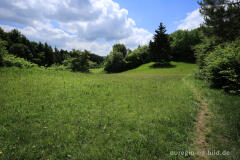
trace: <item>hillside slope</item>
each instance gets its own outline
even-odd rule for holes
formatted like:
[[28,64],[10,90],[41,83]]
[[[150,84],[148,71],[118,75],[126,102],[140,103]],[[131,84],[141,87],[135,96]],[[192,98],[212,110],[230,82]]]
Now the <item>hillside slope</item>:
[[192,71],[197,69],[197,65],[195,64],[180,62],[171,62],[171,66],[164,68],[154,68],[154,62],[150,62],[152,63],[149,63],[142,65],[139,67],[135,69],[130,70],[122,73],[127,74],[191,74],[194,72]]

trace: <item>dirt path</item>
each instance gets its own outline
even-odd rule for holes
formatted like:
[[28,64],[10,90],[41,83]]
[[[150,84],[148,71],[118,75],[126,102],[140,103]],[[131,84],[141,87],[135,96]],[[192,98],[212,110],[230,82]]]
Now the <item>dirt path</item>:
[[208,152],[209,146],[206,140],[206,134],[209,128],[206,125],[206,124],[210,117],[210,112],[208,108],[208,105],[204,99],[194,86],[190,84],[187,84],[192,90],[196,98],[200,103],[200,106],[198,116],[196,121],[195,128],[196,137],[193,143],[193,147],[198,155],[194,157],[198,160],[207,159],[209,159],[207,152]]

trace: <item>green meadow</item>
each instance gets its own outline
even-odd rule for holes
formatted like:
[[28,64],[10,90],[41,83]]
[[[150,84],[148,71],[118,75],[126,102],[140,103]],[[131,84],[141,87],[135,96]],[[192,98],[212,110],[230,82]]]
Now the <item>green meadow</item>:
[[[174,155],[169,154],[172,151],[180,151],[193,150],[192,144],[195,136],[194,129],[199,107],[199,102],[196,98],[189,84],[193,84],[198,83],[197,88],[201,89],[201,83],[189,78],[196,68],[195,64],[182,63],[172,62],[172,67],[166,68],[152,68],[152,63],[146,64],[136,69],[118,74],[106,74],[100,69],[93,70],[88,74],[37,68],[28,69],[10,68],[0,68],[0,108],[1,112],[0,121],[0,159],[7,159],[11,160],[16,159],[63,159],[106,160],[111,159],[132,160],[139,159],[143,160],[166,159],[194,159],[194,156]],[[227,120],[223,119],[222,126],[218,127],[218,133],[224,129],[223,125],[232,120],[228,118]],[[234,157],[239,150],[239,147],[235,143],[235,147]],[[212,145],[213,148],[219,146],[213,140]],[[240,104],[240,99],[235,99],[235,105]],[[230,132],[226,135],[239,133],[235,131]],[[210,140],[215,138],[208,132]],[[216,116],[220,114],[217,110]],[[226,105],[222,102],[222,106]]]

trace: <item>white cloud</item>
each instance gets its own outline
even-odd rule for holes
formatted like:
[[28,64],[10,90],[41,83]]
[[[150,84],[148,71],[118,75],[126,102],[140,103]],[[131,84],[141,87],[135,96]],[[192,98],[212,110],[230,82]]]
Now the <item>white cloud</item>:
[[141,45],[143,45],[148,44],[151,39],[152,39],[153,35],[151,34],[149,34],[149,32],[143,29],[138,28],[134,28],[133,31],[133,33],[129,37],[119,40],[119,42],[125,44],[131,49],[132,49],[136,48],[136,44]]
[[199,9],[197,9],[192,12],[187,14],[187,17],[183,20],[181,20],[179,25],[178,25],[177,29],[185,30],[189,30],[194,29],[200,26],[200,23],[201,25],[204,21],[204,20],[199,11]]
[[[120,42],[125,44],[132,49],[140,45],[146,44],[152,38],[152,34],[146,30],[141,28],[137,28],[134,20],[128,17],[128,10],[120,8],[119,4],[110,0],[61,0],[63,1],[55,0],[1,0],[0,5],[0,22],[7,24],[13,24],[22,26],[20,29],[21,32],[32,40],[47,42],[60,48],[65,48],[69,49],[73,48],[80,49],[88,49],[94,52],[103,55],[107,55],[111,48],[111,45],[115,42]],[[10,25],[7,28],[6,25],[2,28],[9,30]],[[101,42],[106,42],[103,44],[99,43]]]
[[14,29],[14,27],[6,25],[0,25],[0,26],[5,32],[9,32]]
[[75,48],[76,50],[76,48],[81,50],[85,50],[86,49],[91,51],[99,55],[105,55],[111,51],[112,44],[108,43],[102,44],[102,45],[98,43],[93,41],[94,42],[84,41],[82,39],[82,41],[76,38],[74,38],[72,39],[66,43],[66,48],[64,49],[71,49]]

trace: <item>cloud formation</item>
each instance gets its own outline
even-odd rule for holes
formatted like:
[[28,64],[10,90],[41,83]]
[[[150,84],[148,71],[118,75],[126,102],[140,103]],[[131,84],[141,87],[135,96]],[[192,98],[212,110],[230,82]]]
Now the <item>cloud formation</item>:
[[192,12],[187,14],[187,17],[183,20],[181,20],[179,25],[178,25],[177,29],[186,30],[191,30],[199,27],[201,23],[202,24],[204,21],[204,20],[199,11],[199,9],[197,9]]
[[[127,47],[133,49],[139,45],[146,44],[152,38],[152,34],[146,30],[141,28],[137,28],[134,20],[128,17],[128,10],[120,8],[119,4],[110,0],[31,0],[0,0],[0,22],[7,24],[21,25],[23,27],[18,28],[21,32],[32,40],[45,42],[46,41],[52,45],[55,45],[59,48],[70,49],[74,48],[79,49],[88,49],[98,54],[105,55],[109,52],[113,43],[120,42],[126,44]],[[11,25],[1,25],[5,30],[11,28]]]

